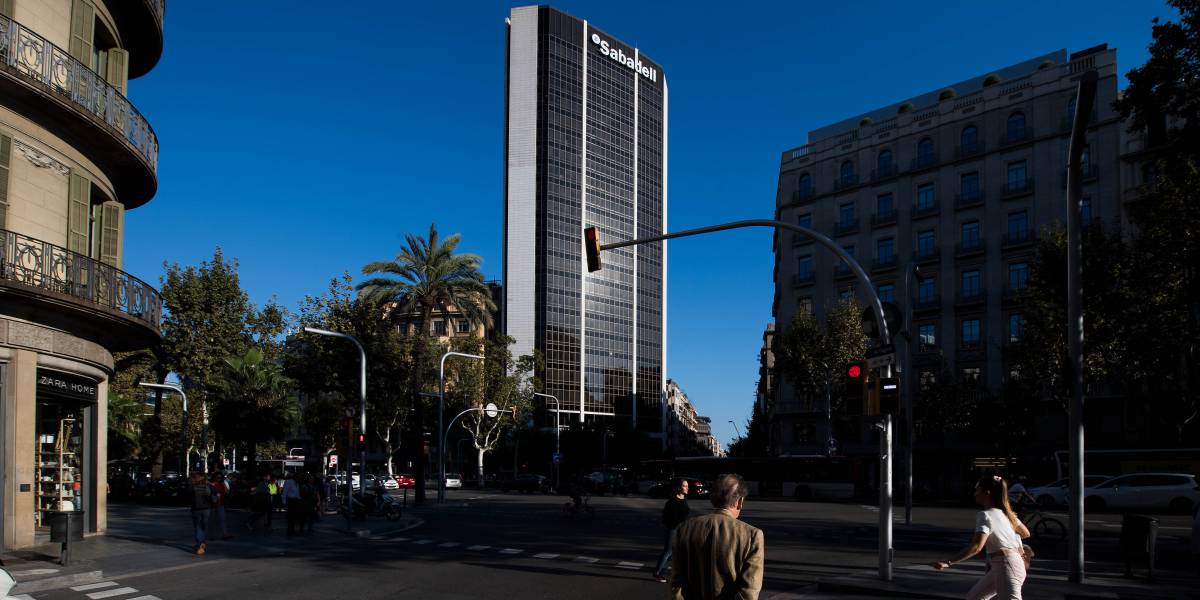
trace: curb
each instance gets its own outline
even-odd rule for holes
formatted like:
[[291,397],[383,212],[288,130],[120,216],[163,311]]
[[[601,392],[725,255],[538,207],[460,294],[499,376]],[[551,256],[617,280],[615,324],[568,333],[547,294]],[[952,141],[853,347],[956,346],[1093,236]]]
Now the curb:
[[94,570],[70,574],[50,577],[24,582],[18,582],[10,593],[14,595],[58,589],[80,584],[95,582],[102,579],[102,571]]

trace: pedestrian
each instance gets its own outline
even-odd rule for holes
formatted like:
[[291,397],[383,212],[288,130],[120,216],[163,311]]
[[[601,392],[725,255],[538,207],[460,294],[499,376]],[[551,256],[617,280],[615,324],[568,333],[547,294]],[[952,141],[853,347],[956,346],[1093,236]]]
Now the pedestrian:
[[720,598],[757,600],[762,586],[765,551],[763,531],[739,520],[748,491],[744,480],[737,474],[719,475],[710,496],[710,501],[715,509],[712,513],[686,520],[677,527],[675,545],[673,549],[670,597],[674,600],[706,600]]
[[[268,489],[270,500],[271,514],[277,511],[282,507],[281,494],[281,486],[273,472],[268,477]],[[272,521],[268,518],[268,525]]]
[[307,531],[311,533],[313,529],[313,524],[316,518],[316,512],[319,496],[314,484],[313,478],[310,474],[306,473],[301,476],[300,485],[300,494],[302,506],[302,511],[300,523],[300,528],[301,532]]
[[672,487],[673,495],[665,502],[662,512],[662,522],[665,528],[664,547],[660,555],[653,577],[660,582],[667,582],[666,573],[672,553],[672,549],[675,543],[677,528],[688,517],[690,510],[686,500],[689,487],[686,479],[681,477],[672,479]]
[[228,487],[223,476],[219,472],[215,472],[210,476],[209,483],[213,490],[214,497],[214,501],[212,509],[212,517],[214,528],[214,533],[213,537],[219,537],[222,539],[230,539],[234,536],[229,535],[226,523],[226,501],[228,494]]
[[296,529],[301,523],[303,508],[299,485],[294,474],[285,474],[285,478],[282,493],[282,498],[286,511],[287,535],[291,536],[295,535]]
[[265,518],[266,523],[264,531],[270,533],[272,522],[272,497],[270,491],[270,485],[271,475],[267,473],[262,476],[260,480],[252,491],[251,505],[252,515],[246,524],[247,529],[252,532],[256,523],[260,520]]
[[214,492],[203,473],[195,471],[190,477],[191,500],[190,504],[192,521],[194,530],[195,545],[194,550],[197,555],[204,555],[206,551],[207,531],[210,513],[214,503]]
[[1021,588],[1026,577],[1026,562],[1022,541],[1031,534],[1013,511],[1009,503],[1007,484],[1003,478],[997,475],[981,477],[974,490],[974,500],[984,509],[977,513],[974,535],[971,544],[951,559],[936,562],[932,565],[939,571],[947,569],[959,562],[971,558],[986,548],[988,559],[988,569],[983,578],[976,583],[968,593],[967,600],[1022,600]]

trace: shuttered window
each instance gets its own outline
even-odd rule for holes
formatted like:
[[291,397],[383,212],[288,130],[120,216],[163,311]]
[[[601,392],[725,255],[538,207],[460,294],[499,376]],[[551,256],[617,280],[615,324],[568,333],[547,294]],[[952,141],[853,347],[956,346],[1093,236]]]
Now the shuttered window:
[[0,135],[0,229],[7,229],[6,219],[8,208],[8,198],[12,137]]
[[73,0],[71,27],[71,37],[69,47],[69,54],[90,68],[94,68],[93,61],[95,10],[91,3],[86,0]]
[[73,172],[70,177],[69,193],[67,250],[87,256],[89,252],[90,206],[91,183],[89,179]]
[[128,64],[128,51],[118,48],[112,48],[107,51],[106,80],[123,95],[127,96]]
[[123,205],[114,201],[109,201],[96,205],[97,223],[97,251],[95,255],[101,262],[120,269],[122,262],[122,235],[124,211]]
[[13,14],[13,0],[0,0],[0,15],[7,17],[12,18]]

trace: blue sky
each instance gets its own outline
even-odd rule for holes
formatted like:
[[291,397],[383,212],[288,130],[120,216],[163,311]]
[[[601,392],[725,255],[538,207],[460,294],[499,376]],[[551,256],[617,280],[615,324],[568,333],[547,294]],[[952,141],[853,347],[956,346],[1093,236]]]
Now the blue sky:
[[[505,19],[513,2],[407,2],[363,0],[336,5],[304,1],[200,2],[173,0],[167,7],[164,56],[153,72],[130,83],[130,97],[156,130],[160,140],[159,191],[153,202],[126,215],[126,270],[157,285],[165,261],[195,264],[211,256],[215,245],[240,261],[242,283],[257,304],[272,297],[293,310],[304,295],[322,293],[331,277],[395,255],[406,231],[422,232],[434,221],[443,232],[463,234],[462,250],[481,254],[485,275],[499,280],[502,266],[502,159]],[[1106,42],[1117,49],[1121,73],[1146,60],[1151,18],[1175,13],[1157,1],[1015,2],[786,2],[748,5],[725,2],[594,2],[570,0],[554,4],[631,44],[661,63],[670,85],[669,228],[674,230],[745,218],[771,218],[780,152],[805,142],[808,130],[1057,49],[1077,50]],[[770,322],[773,291],[770,232],[755,229],[670,242],[668,285],[668,375],[681,383],[724,444],[734,437],[730,419],[742,427],[752,407],[762,329]]]

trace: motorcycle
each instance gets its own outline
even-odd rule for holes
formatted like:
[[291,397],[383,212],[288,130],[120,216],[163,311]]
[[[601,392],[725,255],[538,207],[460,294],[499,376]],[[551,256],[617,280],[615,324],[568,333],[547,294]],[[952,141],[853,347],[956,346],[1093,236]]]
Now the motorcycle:
[[[388,493],[385,492],[373,498],[366,498],[361,494],[354,495],[351,501],[352,517],[356,520],[364,520],[368,517],[377,516],[382,516],[392,521],[399,520],[402,514],[401,503]],[[344,506],[341,510],[345,514],[346,509]]]

